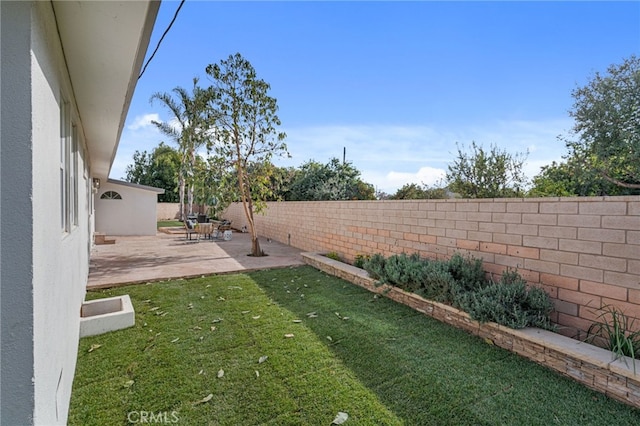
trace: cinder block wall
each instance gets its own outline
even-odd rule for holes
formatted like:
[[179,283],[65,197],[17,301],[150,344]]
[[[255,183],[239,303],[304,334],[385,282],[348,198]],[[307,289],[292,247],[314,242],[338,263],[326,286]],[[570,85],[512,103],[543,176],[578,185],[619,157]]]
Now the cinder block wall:
[[[487,273],[500,274],[507,268],[517,268],[529,283],[543,286],[554,300],[556,311],[554,320],[563,327],[559,331],[565,335],[581,338],[598,313],[595,309],[605,304],[613,304],[632,316],[640,319],[640,196],[627,197],[542,198],[526,199],[435,200],[303,202],[271,202],[264,214],[254,215],[259,235],[308,251],[337,252],[347,261],[353,261],[356,255],[379,253],[385,255],[417,252],[424,257],[444,259],[459,251],[482,259]],[[247,224],[241,204],[234,204],[226,211],[225,218],[233,220],[234,229]]]
[[[179,203],[160,203],[160,201],[157,205],[157,221],[172,220],[177,220],[180,216],[180,210]],[[192,207],[192,211],[196,214],[200,212],[207,213],[207,206],[203,206],[194,204]]]

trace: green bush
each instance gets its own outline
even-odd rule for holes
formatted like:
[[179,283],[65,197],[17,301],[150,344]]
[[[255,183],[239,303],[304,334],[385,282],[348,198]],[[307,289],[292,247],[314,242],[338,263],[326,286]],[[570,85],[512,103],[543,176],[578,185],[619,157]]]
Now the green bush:
[[600,308],[601,313],[598,316],[596,320],[589,328],[586,341],[590,343],[598,344],[605,347],[613,353],[616,359],[625,356],[640,359],[640,332],[635,325],[635,318],[628,316],[614,306],[610,305],[605,305]]
[[382,277],[384,276],[384,272],[386,261],[385,257],[377,252],[376,254],[372,255],[369,259],[365,261],[363,267],[367,272],[372,279],[378,280],[378,283],[381,284]]
[[361,269],[364,269],[364,266],[367,261],[369,261],[371,256],[362,254],[357,254],[355,257],[353,265]]
[[328,253],[327,252],[326,257],[327,257],[334,260],[338,261],[342,261],[341,257],[340,256],[337,252],[333,251]]
[[377,253],[364,262],[364,269],[380,284],[388,284],[418,294],[427,299],[449,304],[467,312],[474,319],[481,322],[495,322],[515,329],[527,327],[538,327],[548,329],[553,329],[550,318],[553,306],[547,294],[540,288],[527,286],[525,280],[515,271],[508,271],[503,274],[499,282],[489,282],[482,267],[482,260],[456,254],[447,261],[432,261],[420,258],[418,254],[408,255],[404,253],[386,258]]
[[489,285],[474,292],[467,293],[459,299],[460,307],[469,314],[471,318],[480,322],[494,322],[515,329],[530,327],[537,327],[547,329],[553,329],[550,319],[550,314],[553,309],[553,305],[545,291],[537,287],[527,287],[526,282],[516,271],[507,271],[502,276],[500,281]]
[[452,303],[456,285],[456,281],[449,271],[448,266],[445,262],[429,261],[425,261],[425,279],[422,287],[417,293],[428,299],[444,303]]
[[446,264],[448,270],[451,275],[460,286],[459,290],[465,292],[476,291],[486,286],[487,284],[486,274],[483,268],[483,264],[482,259],[475,259],[471,257],[464,257],[459,253],[455,253]]
[[381,281],[400,288],[407,291],[414,292],[420,289],[425,281],[426,277],[425,262],[421,260],[417,252],[409,256],[404,253],[390,256],[386,261],[384,268],[384,274]]

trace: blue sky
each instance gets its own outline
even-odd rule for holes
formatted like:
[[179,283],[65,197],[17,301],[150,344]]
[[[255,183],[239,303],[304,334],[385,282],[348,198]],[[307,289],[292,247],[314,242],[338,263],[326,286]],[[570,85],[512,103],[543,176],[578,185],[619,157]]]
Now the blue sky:
[[[205,67],[238,52],[251,62],[260,77],[271,85],[270,95],[277,98],[282,126],[291,158],[276,160],[277,165],[296,167],[311,159],[324,163],[343,154],[362,174],[363,180],[390,194],[407,182],[436,184],[457,152],[456,143],[467,146],[473,141],[487,148],[493,143],[513,154],[529,150],[526,172],[532,178],[542,166],[561,159],[566,149],[556,136],[567,135],[573,123],[568,113],[573,102],[571,91],[589,80],[595,71],[602,72],[633,54],[640,55],[640,2],[428,2],[212,2],[188,0],[136,88],[110,177],[122,179],[136,149],[150,151],[162,141],[171,142],[150,124],[150,119],[169,120],[170,116],[160,103],[149,104],[153,92],[170,92],[175,86],[191,87],[193,77],[199,77],[202,85],[210,85]],[[163,0],[151,41],[148,57],[171,20],[179,2]]]

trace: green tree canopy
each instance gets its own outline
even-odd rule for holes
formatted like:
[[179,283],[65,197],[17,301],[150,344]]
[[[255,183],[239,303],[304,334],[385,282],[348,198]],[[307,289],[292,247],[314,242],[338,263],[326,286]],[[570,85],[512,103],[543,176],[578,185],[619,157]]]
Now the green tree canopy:
[[415,183],[408,183],[397,190],[395,194],[389,197],[389,199],[401,200],[402,199],[444,199],[448,198],[447,188],[439,187],[431,187],[425,184],[419,185]]
[[569,150],[568,159],[581,165],[582,179],[595,179],[599,177],[614,185],[607,190],[609,195],[636,193],[640,193],[640,137],[640,58],[633,55],[618,65],[611,65],[605,74],[596,73],[586,85],[575,89],[572,93],[574,103],[570,115],[576,121],[572,131],[573,139],[565,138],[565,142]]
[[161,142],[149,155],[146,151],[135,151],[133,158],[134,163],[127,166],[126,171],[126,180],[129,182],[165,189],[165,193],[158,196],[159,202],[178,202],[177,179],[180,166],[180,155],[175,149]]
[[450,190],[464,198],[491,198],[518,197],[523,195],[527,180],[523,172],[523,166],[528,154],[517,154],[513,155],[493,145],[487,152],[483,147],[472,142],[470,151],[466,152],[458,144],[458,153],[452,164],[448,165],[448,171],[445,179]]
[[277,100],[269,95],[270,85],[258,77],[250,62],[237,53],[216,64],[211,64],[206,67],[206,73],[211,77],[213,84],[208,90],[207,133],[212,136],[209,146],[219,161],[226,161],[227,166],[234,169],[238,189],[237,193],[243,206],[252,240],[251,255],[262,256],[254,220],[254,211],[258,212],[265,206],[264,202],[270,196],[271,188],[268,173],[272,169],[268,166],[273,155],[288,155],[284,140],[286,136],[284,132],[279,132],[277,128],[281,123],[277,115]]
[[288,200],[295,201],[354,200],[375,200],[375,190],[373,185],[363,182],[360,178],[360,171],[348,162],[342,162],[336,158],[332,158],[327,164],[322,164],[313,160],[304,163],[293,177],[288,196]]

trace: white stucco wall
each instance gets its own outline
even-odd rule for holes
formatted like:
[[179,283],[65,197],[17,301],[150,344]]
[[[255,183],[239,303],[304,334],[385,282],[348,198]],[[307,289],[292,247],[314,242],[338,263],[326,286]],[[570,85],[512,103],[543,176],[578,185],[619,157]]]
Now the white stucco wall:
[[[60,148],[60,103],[62,94],[70,101],[73,120],[82,135],[82,127],[73,105],[72,91],[67,77],[50,2],[2,3],[2,222],[2,416],[0,424],[66,424],[77,353],[80,307],[84,298],[88,271],[90,222],[88,180],[82,155],[78,160],[78,223],[65,233],[61,228]],[[5,83],[16,93],[10,102],[5,96]],[[10,72],[6,67],[14,56],[21,59]],[[5,276],[6,265],[11,269],[21,270],[14,276]],[[4,132],[6,127],[16,130],[9,138]],[[11,378],[19,383],[5,383],[5,377]],[[8,260],[8,252],[16,259]]]
[[[106,183],[102,183],[95,199],[96,231],[105,233],[109,236],[126,235],[155,235],[157,231],[156,209],[158,192],[126,185],[118,184],[107,181]],[[123,199],[102,199],[100,198],[106,191],[114,191],[120,194]]]
[[[60,140],[60,115],[61,95],[69,102],[72,120],[76,126],[78,136],[83,135],[82,124],[74,107],[73,92],[67,76],[51,5],[47,2],[37,2],[33,9],[32,22],[32,47],[33,163],[33,207],[34,211],[33,232],[33,256],[34,338],[35,402],[34,419],[36,424],[65,424],[75,369],[79,331],[79,311],[84,298],[88,271],[89,249],[88,177],[82,155],[78,155],[78,213],[77,224],[71,224],[68,233],[61,229]],[[81,137],[78,145],[80,153],[85,152]]]
[[[0,425],[66,425],[77,354],[81,305],[85,294],[94,222],[91,183],[93,175],[102,170],[101,178],[106,179],[126,113],[159,6],[158,2],[82,2],[0,1],[0,144],[0,226]],[[77,164],[76,185],[66,185],[72,181],[61,175],[61,107],[67,101],[78,151],[69,164]],[[77,201],[75,220],[71,214],[70,226],[63,226],[62,189],[67,187]],[[105,60],[114,61],[106,72],[111,77],[109,90],[100,85],[99,68]],[[155,210],[144,213],[152,215],[155,230],[155,214]],[[68,74],[72,69],[73,88]],[[56,21],[66,23],[59,28]]]
[[31,12],[29,4],[0,2],[0,64],[1,68],[0,85],[1,106],[0,117],[0,133],[1,153],[0,158],[1,190],[0,213],[0,251],[1,255],[0,272],[0,359],[1,365],[0,378],[0,424],[30,424],[33,418],[34,398],[32,379],[34,375],[33,330],[34,325],[32,288],[33,266],[33,248],[32,243],[34,212],[31,200],[33,161],[31,154],[31,81],[29,73],[30,61],[30,28]]

